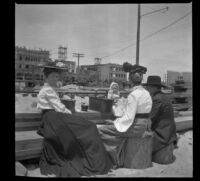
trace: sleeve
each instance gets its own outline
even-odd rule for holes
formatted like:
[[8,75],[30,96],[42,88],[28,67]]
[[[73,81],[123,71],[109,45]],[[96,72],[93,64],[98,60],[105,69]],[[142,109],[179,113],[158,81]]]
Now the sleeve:
[[112,94],[113,94],[111,90],[109,90],[108,93],[107,97],[108,99],[112,99]]
[[61,112],[71,114],[71,111],[66,108],[64,104],[62,104],[58,96],[57,96],[55,91],[51,89],[48,89],[44,92],[46,93],[46,97],[49,103],[56,111],[57,112]]
[[128,96],[128,100],[126,108],[124,113],[122,117],[116,119],[116,120],[114,121],[119,122],[124,125],[131,125],[133,122],[136,114],[137,108],[137,100],[135,96],[131,94]]
[[160,100],[158,99],[153,99],[152,110],[151,109],[151,114],[150,119],[151,117],[152,126],[151,127],[153,131],[158,122],[160,113],[161,105],[162,105]]

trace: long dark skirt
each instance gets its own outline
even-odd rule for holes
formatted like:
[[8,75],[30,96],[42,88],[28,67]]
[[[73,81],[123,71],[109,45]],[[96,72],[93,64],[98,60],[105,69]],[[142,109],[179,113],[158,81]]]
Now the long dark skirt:
[[37,133],[44,137],[44,140],[42,154],[40,160],[40,167],[41,173],[45,175],[50,174],[54,174],[58,177],[72,177],[89,176],[97,174],[105,174],[109,171],[112,166],[112,164],[108,156],[104,146],[100,138],[97,128],[95,124],[84,119],[85,118],[80,118],[73,115],[66,114],[53,111],[49,111],[44,114],[42,120],[42,124]]
[[[107,152],[108,152],[111,160],[115,168],[120,167],[129,167],[126,165],[131,165],[128,163],[133,161],[131,160],[127,160],[127,158],[135,160],[143,159],[143,162],[145,162],[145,159],[141,158],[135,158],[135,154],[137,156],[139,155],[140,157],[144,155],[144,153],[138,154],[137,152],[142,148],[140,147],[144,144],[148,145],[145,147],[148,147],[149,143],[142,140],[144,140],[143,138],[147,137],[148,135],[152,135],[150,127],[150,123],[151,123],[150,119],[135,118],[134,122],[126,132],[119,132],[114,125],[115,124],[107,125],[97,125],[98,130]],[[133,140],[130,142],[134,144],[132,145],[127,145],[130,139],[131,140]],[[145,156],[146,160],[148,160],[148,156]],[[127,148],[132,150],[126,150]],[[145,164],[148,165],[149,162]],[[131,154],[129,155],[126,154]]]

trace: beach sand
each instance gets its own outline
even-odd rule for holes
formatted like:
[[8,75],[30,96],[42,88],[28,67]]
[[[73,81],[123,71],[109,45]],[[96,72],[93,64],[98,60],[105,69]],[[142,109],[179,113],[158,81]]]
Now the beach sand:
[[[164,165],[153,163],[153,166],[149,168],[140,170],[134,169],[118,168],[120,169],[113,170],[107,174],[103,175],[97,175],[92,177],[192,177],[193,175],[193,131],[188,131],[180,135],[180,138],[178,144],[178,148],[174,150],[174,154],[176,157],[176,159],[174,163],[166,165]],[[31,177],[53,177],[53,175],[45,176],[46,175],[41,175],[39,168],[37,164],[33,165],[26,166],[29,171],[28,172],[28,176]]]

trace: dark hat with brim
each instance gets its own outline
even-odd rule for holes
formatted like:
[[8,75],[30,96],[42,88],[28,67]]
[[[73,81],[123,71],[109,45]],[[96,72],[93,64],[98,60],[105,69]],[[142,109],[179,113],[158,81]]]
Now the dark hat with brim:
[[67,70],[67,68],[61,67],[60,67],[54,62],[49,62],[45,64],[38,64],[38,67],[43,68],[43,71],[46,70],[53,72],[58,72],[59,73],[63,71],[61,70]]
[[134,64],[136,65],[131,65],[130,63],[126,62],[123,64],[123,69],[125,72],[134,73],[138,72],[144,74],[146,73],[147,69],[146,67],[140,65]]
[[161,77],[159,76],[148,76],[147,81],[147,83],[142,83],[143,86],[149,86],[147,85],[160,87],[166,87],[164,88],[168,87],[168,86],[161,83]]

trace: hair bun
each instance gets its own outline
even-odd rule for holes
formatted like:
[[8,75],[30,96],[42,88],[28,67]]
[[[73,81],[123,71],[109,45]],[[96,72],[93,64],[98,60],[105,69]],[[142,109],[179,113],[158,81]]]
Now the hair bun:
[[126,62],[123,64],[123,70],[126,72],[130,72],[132,69],[132,65],[130,63]]

